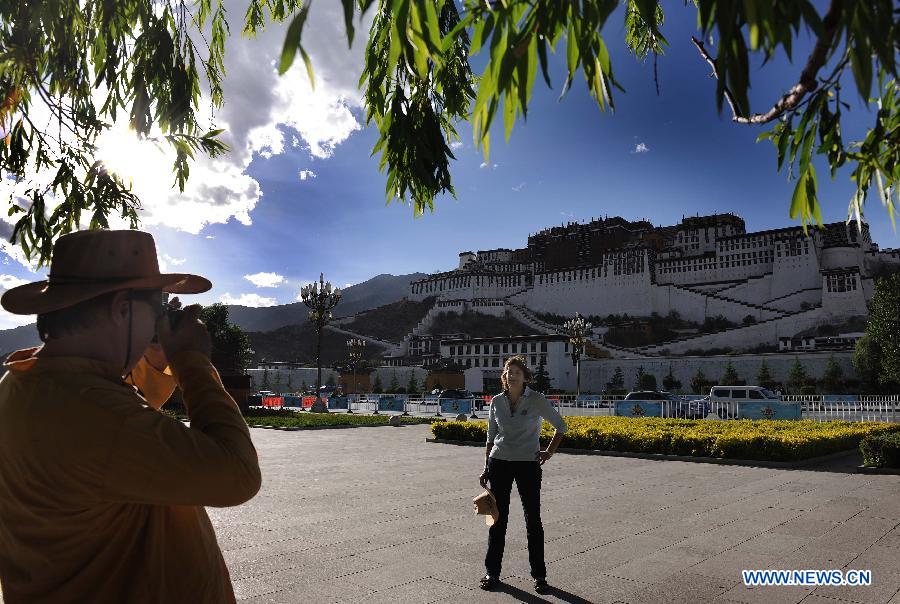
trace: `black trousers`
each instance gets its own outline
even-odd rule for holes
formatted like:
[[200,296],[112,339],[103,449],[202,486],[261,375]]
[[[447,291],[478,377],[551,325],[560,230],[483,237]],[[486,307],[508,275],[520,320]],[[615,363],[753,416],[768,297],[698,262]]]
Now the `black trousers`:
[[488,465],[488,476],[491,490],[496,498],[499,514],[499,518],[489,530],[488,547],[485,562],[487,574],[494,577],[500,576],[508,522],[510,498],[513,480],[515,481],[522,502],[526,525],[529,558],[532,578],[546,578],[546,569],[544,555],[544,533],[540,513],[540,493],[542,474],[542,469],[538,461],[511,461],[489,458]]

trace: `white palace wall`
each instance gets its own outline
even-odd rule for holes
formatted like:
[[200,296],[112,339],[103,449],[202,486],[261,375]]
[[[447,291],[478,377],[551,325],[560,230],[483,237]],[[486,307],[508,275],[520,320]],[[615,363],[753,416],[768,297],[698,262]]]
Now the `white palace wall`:
[[563,315],[573,315],[577,312],[586,315],[628,314],[634,316],[648,316],[653,312],[652,301],[649,293],[652,286],[649,271],[639,273],[550,282],[538,283],[532,288],[516,297],[516,302],[522,304],[535,311],[553,313]]

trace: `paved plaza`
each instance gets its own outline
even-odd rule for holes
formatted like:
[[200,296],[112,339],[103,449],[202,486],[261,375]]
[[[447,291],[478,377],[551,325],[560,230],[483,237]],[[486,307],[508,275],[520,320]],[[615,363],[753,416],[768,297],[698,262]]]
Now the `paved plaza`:
[[[427,425],[290,432],[253,429],[265,478],[262,490],[250,503],[236,508],[210,510],[239,600],[246,602],[597,602],[737,602],[834,604],[840,602],[900,602],[900,477],[853,474],[859,459],[854,456],[807,469],[794,470],[559,454],[545,466],[542,504],[551,595],[538,596],[531,590],[522,510],[514,490],[501,590],[490,594],[477,589],[486,543],[484,519],[473,516],[471,500],[480,490],[476,481],[484,460],[481,448],[426,443]],[[753,569],[872,569],[872,587],[743,587],[740,570]]]

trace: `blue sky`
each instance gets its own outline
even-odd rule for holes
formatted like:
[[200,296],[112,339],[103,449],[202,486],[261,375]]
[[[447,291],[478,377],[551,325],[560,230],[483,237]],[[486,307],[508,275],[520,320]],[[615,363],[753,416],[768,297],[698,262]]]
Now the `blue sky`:
[[[240,174],[258,183],[258,194],[243,219],[225,218],[185,233],[175,220],[156,220],[149,226],[170,269],[206,274],[216,286],[198,301],[243,300],[256,304],[295,302],[301,283],[317,278],[321,270],[331,282],[344,286],[383,273],[433,272],[454,267],[459,251],[524,246],[528,234],[550,226],[607,215],[649,219],[659,225],[675,224],[685,215],[732,211],[746,219],[748,231],[792,225],[787,211],[793,187],[785,172],[777,173],[774,149],[769,142],[754,143],[762,128],[732,125],[727,107],[718,115],[709,69],[689,40],[696,27],[696,10],[672,2],[663,30],[671,45],[658,64],[661,94],[656,96],[651,60],[641,63],[626,52],[620,9],[604,30],[617,78],[627,93],[615,93],[616,111],[601,113],[579,79],[563,101],[557,99],[564,78],[563,47],[552,63],[553,91],[538,77],[527,122],[518,122],[507,145],[501,127],[495,128],[489,162],[474,148],[469,124],[459,124],[462,145],[451,168],[458,198],[438,198],[435,212],[414,220],[411,207],[397,203],[385,207],[384,177],[370,153],[377,132],[351,124],[331,139],[326,152],[317,151],[315,126],[273,118],[268,136],[275,127],[289,144],[267,148],[258,141],[249,147]],[[797,78],[811,46],[807,39],[796,46],[793,66],[782,56],[763,68],[757,60],[752,70],[751,104],[754,111],[765,111]],[[832,182],[824,166],[818,169],[824,221],[843,221],[853,188],[847,169]],[[900,244],[885,212],[873,198],[867,212],[875,242],[886,248]],[[326,90],[331,80],[355,81],[359,73],[320,50],[318,55]],[[859,133],[873,117],[850,93],[852,85],[845,88],[852,107],[844,126],[846,140]],[[243,82],[240,68],[229,71],[229,83],[244,117],[253,106],[252,82]],[[32,279],[35,275],[6,256],[3,271],[13,279]],[[358,103],[344,102],[342,120],[363,124],[363,115]],[[274,272],[276,287],[259,287],[244,276]],[[331,125],[328,113],[314,117],[322,128]],[[276,49],[282,32],[274,30],[271,47]],[[302,72],[291,71],[287,78],[303,79]],[[229,41],[229,52],[245,40]]]

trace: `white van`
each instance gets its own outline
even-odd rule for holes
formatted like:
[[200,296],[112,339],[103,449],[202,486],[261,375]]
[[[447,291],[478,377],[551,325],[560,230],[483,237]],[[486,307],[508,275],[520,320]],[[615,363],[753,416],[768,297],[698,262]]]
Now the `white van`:
[[732,419],[738,416],[740,404],[755,403],[768,401],[775,403],[781,402],[780,396],[765,388],[758,386],[713,386],[707,399],[710,407],[708,417],[716,416],[722,419]]

